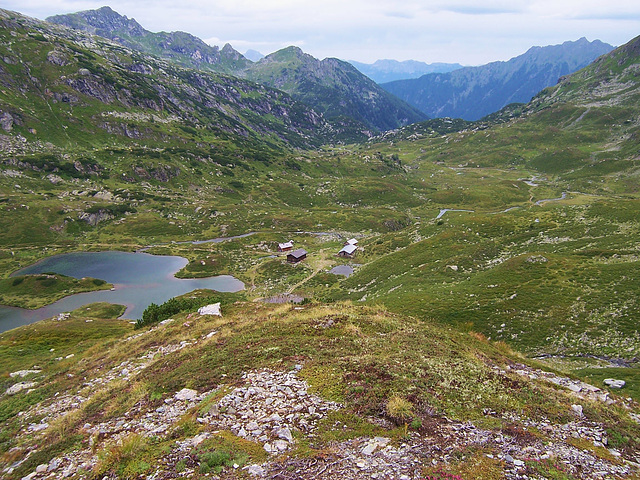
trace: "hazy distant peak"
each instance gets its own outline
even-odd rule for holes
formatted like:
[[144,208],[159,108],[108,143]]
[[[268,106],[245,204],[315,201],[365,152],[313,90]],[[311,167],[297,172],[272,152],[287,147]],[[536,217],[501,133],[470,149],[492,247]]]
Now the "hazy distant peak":
[[525,103],[544,88],[555,85],[560,78],[584,67],[601,56],[611,51],[613,47],[598,40],[590,42],[584,37],[576,41],[568,41],[558,45],[532,47],[525,53],[505,61],[498,61],[476,67],[466,67],[449,73],[425,75],[417,79],[402,80],[384,84],[383,88],[417,108],[430,117],[450,117],[476,120],[499,110],[510,103]]
[[428,64],[424,62],[413,60],[400,61],[389,59],[380,59],[371,64],[367,64],[355,61],[349,61],[353,66],[373,80],[378,83],[384,83],[397,80],[417,78],[430,73],[446,73],[463,67],[457,63],[436,63]]
[[250,49],[245,52],[244,57],[254,62],[256,62],[260,60],[265,57],[265,55],[258,51],[251,49]]

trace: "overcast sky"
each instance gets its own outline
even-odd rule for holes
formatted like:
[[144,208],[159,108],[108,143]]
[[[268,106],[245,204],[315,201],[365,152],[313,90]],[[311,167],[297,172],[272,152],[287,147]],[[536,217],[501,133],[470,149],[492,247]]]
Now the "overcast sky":
[[633,0],[392,0],[184,0],[98,0],[2,0],[0,7],[41,19],[51,15],[76,12],[108,5],[121,14],[135,19],[146,29],[154,32],[182,30],[195,35],[213,45],[230,44],[243,54],[249,48],[267,54],[290,45],[296,45],[317,58],[333,57],[370,63],[378,59],[414,60],[478,65],[499,60],[506,60],[523,53],[530,47],[552,45],[585,37],[589,40],[598,39],[616,46],[623,44],[640,34],[640,1]]

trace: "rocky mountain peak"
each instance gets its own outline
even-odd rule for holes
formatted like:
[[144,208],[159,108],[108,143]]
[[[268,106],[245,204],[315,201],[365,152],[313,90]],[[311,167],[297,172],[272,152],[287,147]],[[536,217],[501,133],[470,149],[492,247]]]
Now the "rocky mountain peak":
[[63,15],[58,15],[46,18],[48,22],[62,24],[72,28],[81,29],[89,32],[95,34],[109,38],[108,32],[116,32],[125,33],[131,36],[138,37],[143,36],[149,32],[145,29],[134,19],[119,14],[108,6],[105,6],[98,9]]
[[78,13],[48,17],[47,21],[84,31],[110,39],[135,50],[162,57],[187,67],[226,73],[233,73],[243,70],[250,62],[228,44],[222,52],[217,46],[211,46],[192,34],[182,31],[153,33],[145,29],[133,19],[128,18],[116,12],[109,7],[103,7],[99,9],[83,11]]

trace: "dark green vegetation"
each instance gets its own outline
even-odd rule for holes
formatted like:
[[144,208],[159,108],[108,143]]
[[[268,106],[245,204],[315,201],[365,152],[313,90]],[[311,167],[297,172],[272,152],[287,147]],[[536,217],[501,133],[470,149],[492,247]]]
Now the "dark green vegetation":
[[215,296],[195,295],[191,295],[187,297],[173,298],[159,305],[153,303],[148,306],[143,313],[142,318],[138,320],[135,325],[136,329],[146,326],[153,325],[169,318],[174,315],[183,311],[191,311],[198,310],[200,307],[216,303],[220,303],[225,306],[232,302],[241,298],[239,295],[226,293],[219,293]]
[[54,302],[59,299],[71,294],[111,288],[113,286],[100,279],[88,278],[78,279],[58,274],[42,274],[38,275],[32,275],[18,276],[0,279],[0,304],[26,308],[38,308]]
[[[167,307],[175,323],[136,331],[126,322],[107,320],[121,311],[77,311],[68,321],[39,323],[0,335],[4,390],[19,381],[8,373],[31,368],[38,387],[1,398],[3,461],[9,464],[34,445],[14,440],[21,426],[16,415],[60,392],[77,392],[86,381],[135,358],[151,360],[132,384],[119,380],[86,394],[92,398],[45,433],[47,450],[39,450],[11,474],[18,479],[55,455],[81,448],[91,439],[81,426],[117,419],[137,405],[153,411],[183,386],[204,390],[235,384],[246,371],[263,367],[285,370],[297,364],[316,393],[345,404],[346,411],[333,412],[318,434],[318,445],[360,436],[386,435],[401,442],[409,429],[426,429],[433,414],[523,434],[520,425],[504,425],[508,414],[566,424],[575,398],[505,368],[515,362],[540,362],[568,375],[577,375],[602,388],[604,377],[627,380],[623,396],[638,399],[640,226],[640,116],[637,72],[640,61],[640,38],[539,94],[530,104],[513,106],[480,122],[439,119],[388,132],[363,144],[342,145],[335,140],[345,134],[283,93],[233,78],[186,70],[83,35],[3,13],[0,111],[0,267],[6,275],[45,256],[74,250],[135,249],[151,245],[150,253],[183,255],[191,261],[179,275],[200,277],[230,272],[246,283],[248,300],[292,293],[307,297],[311,307],[229,302],[221,319],[194,318],[191,301],[176,300]],[[130,435],[119,444],[101,445],[95,477],[144,475],[174,444],[203,432],[192,411],[165,440]],[[581,400],[586,418],[603,426],[612,445],[635,459],[640,439],[637,424],[618,406]],[[224,431],[189,458],[213,471],[232,462],[262,462],[266,452]],[[462,451],[458,470],[439,473],[469,475],[476,462],[489,473],[501,466],[482,451]],[[304,263],[288,264],[276,246],[287,239],[310,253]],[[355,236],[361,243],[354,260],[336,257],[345,240]],[[564,476],[552,461],[528,465],[531,474]],[[349,279],[328,272],[333,266],[348,264],[356,270]],[[177,243],[254,233],[218,243]],[[322,455],[302,441],[297,455]],[[181,346],[170,355],[153,357],[167,345]],[[366,419],[376,416],[394,425],[386,429]],[[593,444],[577,438],[580,449],[595,450]],[[347,426],[336,433],[332,427],[338,420]],[[543,431],[527,434],[548,441]]]
[[447,73],[430,73],[415,79],[399,80],[383,84],[383,88],[415,107],[430,117],[459,117],[468,120],[477,120],[514,102],[527,102],[543,88],[555,85],[560,78],[586,66],[598,57],[611,51],[613,47],[598,40],[590,42],[583,38],[574,42],[566,42],[560,45],[541,47],[533,47],[523,54],[505,62],[494,62],[476,67],[466,67]]

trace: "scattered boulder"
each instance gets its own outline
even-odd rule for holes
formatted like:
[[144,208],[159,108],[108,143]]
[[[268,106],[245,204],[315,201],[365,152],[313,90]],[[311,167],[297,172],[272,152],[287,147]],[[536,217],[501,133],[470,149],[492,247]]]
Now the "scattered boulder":
[[220,302],[217,303],[208,305],[199,308],[198,310],[198,314],[201,315],[214,315],[221,316],[220,306],[221,306]]
[[361,452],[363,455],[370,456],[379,448],[382,448],[388,445],[391,439],[384,437],[376,437],[371,440],[362,448]]
[[255,464],[247,466],[245,468],[248,474],[255,476],[259,476],[262,477],[266,475],[265,469],[262,466]]
[[18,393],[23,390],[29,389],[37,385],[36,384],[35,382],[20,382],[13,385],[6,390],[6,394],[9,395],[13,395]]
[[611,388],[615,389],[619,389],[623,388],[626,384],[627,383],[623,380],[614,379],[610,378],[608,378],[603,381],[603,383]]
[[178,392],[173,396],[177,400],[188,401],[192,401],[196,400],[198,396],[198,392],[196,390],[185,388],[184,388]]
[[4,131],[9,132],[13,129],[14,120],[11,114],[5,112],[0,115],[0,126]]
[[15,372],[9,373],[10,377],[14,378],[19,376],[20,377],[24,377],[30,374],[36,374],[41,372],[42,371],[38,369],[35,369],[31,370],[20,370]]

